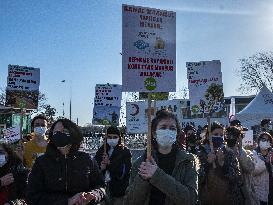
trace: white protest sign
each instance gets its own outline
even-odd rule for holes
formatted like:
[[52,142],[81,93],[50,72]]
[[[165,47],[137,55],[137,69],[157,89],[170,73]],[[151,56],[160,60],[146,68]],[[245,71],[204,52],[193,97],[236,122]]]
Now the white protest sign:
[[247,130],[249,131],[245,131],[244,134],[244,138],[242,139],[242,143],[243,147],[249,145],[253,145],[253,130]]
[[[222,81],[221,62],[218,60],[214,60],[212,61],[190,62],[186,62],[187,70],[188,85],[189,91],[189,96],[191,103],[191,110],[193,114],[209,113],[208,107],[206,106],[207,104],[207,100],[205,97],[206,92],[210,85],[214,84],[218,85],[222,85]],[[213,108],[214,112],[218,112],[222,110],[223,108],[221,102],[216,102]]]
[[109,124],[113,124],[118,125],[119,123],[120,111],[120,107],[114,106],[94,106],[93,113],[93,124],[100,125]]
[[[130,133],[137,133],[135,134],[147,133],[147,101],[139,101],[135,102],[127,102],[126,105],[126,122],[127,132]],[[183,117],[182,112],[182,108],[187,106],[187,102],[185,100],[175,99],[173,100],[167,100],[157,101],[152,103],[152,107],[156,106],[155,107],[155,112],[162,109],[166,109],[174,113],[180,121]]]
[[8,65],[8,69],[7,86],[7,90],[11,90],[28,91],[34,91],[39,90],[40,78],[40,69],[38,68],[29,67],[16,65]]
[[176,14],[175,12],[143,7],[124,5],[122,7],[122,79],[123,91],[138,92],[176,92]]
[[20,127],[10,127],[12,128],[3,129],[4,137],[4,141],[7,143],[12,143],[17,141],[20,140]]
[[130,133],[140,134],[143,133],[147,133],[147,126],[148,122],[147,118],[145,114],[145,110],[147,109],[147,101],[140,101],[136,102],[127,102],[126,105],[126,124],[127,132]]
[[112,106],[121,107],[122,88],[122,86],[117,84],[97,84],[95,88],[95,93],[94,106]]

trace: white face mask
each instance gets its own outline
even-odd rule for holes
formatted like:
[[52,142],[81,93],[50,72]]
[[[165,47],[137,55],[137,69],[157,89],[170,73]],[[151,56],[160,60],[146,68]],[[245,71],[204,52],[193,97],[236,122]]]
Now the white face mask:
[[45,127],[35,127],[34,129],[34,133],[38,136],[44,136],[47,130],[47,128]]
[[115,138],[117,139],[107,139],[107,142],[110,147],[114,147],[118,144],[119,138]]
[[260,141],[259,144],[259,146],[261,150],[265,150],[271,147],[270,143],[267,141]]
[[7,163],[6,156],[4,154],[0,154],[0,167],[2,167]]
[[160,130],[156,130],[156,140],[159,145],[163,147],[168,147],[172,146],[172,145],[176,140],[177,131],[176,130],[164,129],[158,129]]

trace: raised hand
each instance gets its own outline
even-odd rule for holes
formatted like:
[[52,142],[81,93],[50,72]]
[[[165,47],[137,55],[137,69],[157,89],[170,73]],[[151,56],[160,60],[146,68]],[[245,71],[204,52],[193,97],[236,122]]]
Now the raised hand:
[[12,173],[8,173],[10,174],[7,174],[0,178],[1,184],[1,186],[7,186],[13,183],[14,182],[14,178]]
[[156,163],[152,157],[149,161],[147,158],[146,162],[142,162],[139,168],[139,174],[143,179],[147,180],[151,179],[158,167]]

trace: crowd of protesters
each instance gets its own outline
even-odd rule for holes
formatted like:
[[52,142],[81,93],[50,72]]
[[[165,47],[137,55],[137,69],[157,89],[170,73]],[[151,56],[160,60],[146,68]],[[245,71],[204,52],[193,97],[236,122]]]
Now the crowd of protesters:
[[[182,129],[176,117],[172,112],[165,110],[159,110],[152,121],[151,127],[152,153],[148,156],[146,151],[138,159],[132,160],[132,152],[127,146],[130,136],[123,136],[119,128],[112,126],[108,127],[100,145],[95,140],[97,150],[93,158],[89,153],[82,151],[81,147],[84,137],[78,126],[68,119],[60,119],[56,121],[49,127],[47,118],[42,115],[35,116],[31,123],[32,132],[24,143],[18,142],[16,149],[13,145],[0,143],[0,205],[26,204],[33,205],[81,205],[94,204],[117,205],[121,204],[144,205],[165,205],[180,204],[203,205],[268,205],[273,204],[273,176],[272,123],[270,119],[261,120],[261,131],[252,146],[243,146],[244,133],[247,129],[242,126],[240,120],[233,120],[227,128],[216,122],[210,123],[200,128],[189,125]],[[137,140],[145,147],[144,136],[137,136]]]

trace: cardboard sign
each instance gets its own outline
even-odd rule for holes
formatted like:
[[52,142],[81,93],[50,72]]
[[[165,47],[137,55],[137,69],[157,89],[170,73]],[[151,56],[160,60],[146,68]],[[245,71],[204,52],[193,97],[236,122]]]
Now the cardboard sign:
[[176,92],[176,14],[175,12],[143,7],[124,5],[122,7],[122,79],[123,91],[136,92]]
[[93,110],[93,124],[96,125],[110,125],[110,124],[118,126],[119,122],[120,112],[120,107],[112,106],[95,106]]
[[20,127],[10,127],[12,128],[3,129],[4,136],[3,139],[2,139],[4,143],[12,143],[16,142],[20,140]]
[[117,84],[97,84],[95,88],[95,93],[94,106],[112,106],[121,107],[122,90],[122,86]]
[[37,109],[38,105],[38,100],[40,80],[40,69],[38,68],[29,67],[16,65],[8,65],[7,90],[6,88],[6,106],[10,106],[15,108],[36,109]]
[[9,106],[17,108],[33,109],[37,109],[38,105],[38,101],[39,91],[29,91],[11,90],[6,90],[6,106]]
[[245,131],[244,134],[244,138],[242,139],[242,143],[243,147],[249,145],[253,145],[253,130],[247,130],[249,131]]
[[[137,133],[135,134],[147,133],[147,101],[139,101],[135,102],[127,102],[126,105],[126,122],[127,132],[130,133]],[[182,108],[187,106],[187,101],[185,100],[173,99],[175,100],[167,100],[157,101],[152,103],[152,107],[156,107],[152,111],[152,115],[155,115],[156,112],[162,109],[164,109],[168,110],[172,112],[176,115],[178,119],[182,119],[183,117],[182,112]]]
[[189,93],[189,97],[191,102],[191,108],[192,114],[199,114],[213,112],[218,112],[222,111],[224,107],[222,102],[218,101],[214,102],[214,104],[209,111],[208,100],[204,97],[208,89],[212,84],[219,85],[223,85],[222,82],[221,61],[217,60],[212,61],[190,62],[186,63],[187,69],[187,73]]
[[40,80],[40,69],[38,68],[29,67],[16,65],[8,65],[8,69],[7,86],[7,90],[11,90],[30,91],[34,91],[39,90]]

